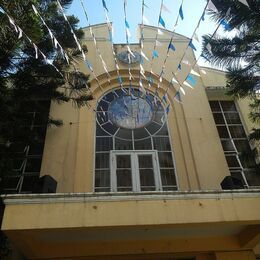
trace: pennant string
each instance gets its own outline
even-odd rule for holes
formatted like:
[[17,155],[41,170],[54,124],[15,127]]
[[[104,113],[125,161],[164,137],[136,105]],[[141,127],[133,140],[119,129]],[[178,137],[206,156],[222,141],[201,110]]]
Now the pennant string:
[[70,23],[67,18],[66,14],[65,14],[62,6],[59,1],[60,0],[56,0],[58,6],[62,14],[68,25],[78,48],[81,52],[83,59],[85,63],[91,72],[98,85],[98,87],[102,90],[103,90],[97,77],[92,66],[88,66],[90,63],[87,59],[85,55],[84,51],[81,46],[77,37]]
[[80,0],[81,4],[82,7],[88,24],[89,26],[89,30],[95,46],[96,51],[101,61],[103,67],[107,76],[108,81],[110,84],[110,79],[111,77],[108,71],[107,66],[104,60],[100,50],[97,44],[97,41],[94,33],[93,32],[91,25],[91,24],[88,17],[87,10],[82,0]]
[[[176,93],[179,93],[180,95],[180,90],[184,96],[185,92],[183,88],[183,85],[190,86],[188,87],[194,88],[186,81],[188,81],[192,84],[196,83],[194,77],[190,75],[192,74],[197,76],[196,72],[195,74],[194,71],[194,70],[199,61],[202,56],[203,58],[203,54],[201,52],[201,55],[196,59],[194,64],[192,65],[191,70],[186,77],[184,82],[182,84],[179,80],[175,75],[177,73],[173,73],[172,71],[173,77],[173,78],[171,82],[169,84],[165,92],[167,93],[167,92],[171,85],[172,87],[173,85],[173,83],[177,83],[179,87],[180,88],[176,89]],[[211,36],[209,40],[209,41],[214,38],[217,32],[221,26],[221,22],[220,22]],[[204,74],[206,73],[203,70]]]
[[38,53],[42,54],[41,55],[44,59],[44,61],[54,68],[61,77],[64,78],[63,74],[60,71],[55,65],[48,60],[47,61],[46,56],[39,48],[30,38],[21,28],[21,27],[16,24],[15,25],[15,21],[2,7],[2,9],[7,16],[10,23],[14,28],[15,30],[19,35],[18,37],[21,38],[23,34],[25,37],[33,47],[35,51],[35,57],[37,60],[39,56]]
[[[107,25],[108,30],[109,38],[111,45],[111,50],[113,55],[114,63],[116,68],[117,76],[118,79],[121,78],[120,73],[120,69],[116,55],[113,42],[113,32],[111,23],[109,19],[108,12],[109,12],[105,2],[106,1],[102,0],[103,10],[104,10],[105,18]],[[123,84],[122,80],[120,80],[120,82],[119,83],[121,88],[123,88]]]
[[55,48],[59,47],[63,57],[66,61],[69,66],[69,60],[67,58],[68,56],[65,51],[62,47],[60,43],[59,43],[57,39],[42,17],[39,12],[33,4],[32,3],[32,7],[36,15],[39,17],[43,24],[47,29],[52,40],[53,40]]

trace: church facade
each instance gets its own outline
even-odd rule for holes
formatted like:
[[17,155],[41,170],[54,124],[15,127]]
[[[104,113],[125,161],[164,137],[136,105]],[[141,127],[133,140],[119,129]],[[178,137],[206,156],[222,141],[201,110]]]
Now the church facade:
[[[225,94],[226,79],[224,71],[195,66],[191,78],[193,82],[184,84],[196,59],[192,48],[186,48],[190,41],[187,37],[164,30],[159,37],[160,45],[156,46],[158,57],[151,57],[158,28],[150,26],[140,26],[144,37],[142,51],[139,44],[130,44],[131,54],[126,44],[110,44],[106,23],[92,27],[99,48],[106,63],[109,78],[97,54],[89,28],[85,28],[85,42],[88,48],[87,57],[95,74],[96,79],[83,61],[78,64],[80,71],[90,74],[91,92],[94,98],[88,107],[79,109],[70,104],[51,104],[50,116],[63,120],[64,126],[47,130],[41,167],[41,176],[49,175],[57,181],[57,190],[55,194],[30,194],[8,195],[4,197],[5,209],[2,228],[19,253],[29,259],[148,259],[224,260],[243,259],[254,260],[260,253],[260,177],[257,157],[244,158],[242,154],[251,152],[255,146],[246,139],[253,126],[248,117],[249,111],[248,100],[234,100]],[[175,50],[167,53],[169,42],[172,36]],[[167,62],[162,74],[160,73],[166,57]],[[120,67],[116,68],[115,56]],[[149,60],[144,59],[141,50]],[[182,58],[181,68],[177,68]]]

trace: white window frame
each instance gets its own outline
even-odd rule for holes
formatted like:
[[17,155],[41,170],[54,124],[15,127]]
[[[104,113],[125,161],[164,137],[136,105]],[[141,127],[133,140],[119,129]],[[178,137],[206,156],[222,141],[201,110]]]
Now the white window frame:
[[130,155],[131,161],[131,168],[132,184],[133,188],[132,192],[141,192],[140,177],[139,168],[138,155],[152,155],[153,167],[154,175],[155,187],[155,191],[162,191],[162,185],[160,171],[158,158],[158,154],[156,150],[150,151],[134,150],[114,150],[110,151],[110,158],[111,172],[110,170],[111,177],[110,175],[111,183],[111,191],[113,192],[117,192],[117,183],[116,168],[117,170],[116,161],[116,156],[119,155]]

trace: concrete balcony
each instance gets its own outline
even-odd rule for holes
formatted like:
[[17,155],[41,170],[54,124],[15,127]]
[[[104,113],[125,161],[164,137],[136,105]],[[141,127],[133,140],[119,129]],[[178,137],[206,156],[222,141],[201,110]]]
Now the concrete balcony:
[[[201,254],[207,254],[210,259],[210,254],[218,255],[217,259],[234,259],[236,258],[221,258],[223,252],[248,252],[250,256],[253,249],[257,250],[257,245],[260,241],[260,195],[259,190],[238,190],[234,191],[205,191],[183,192],[166,192],[99,194],[85,193],[12,195],[2,196],[6,206],[2,225],[2,229],[18,249],[29,259],[76,259],[82,257],[86,259],[100,259],[108,257],[123,259],[143,259],[144,256],[158,259],[176,256],[194,257]],[[237,259],[255,259],[250,257]]]

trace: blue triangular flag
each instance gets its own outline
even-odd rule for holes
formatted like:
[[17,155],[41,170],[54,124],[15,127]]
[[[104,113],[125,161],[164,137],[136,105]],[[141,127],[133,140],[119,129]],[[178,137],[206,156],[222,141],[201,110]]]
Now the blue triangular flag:
[[181,70],[182,68],[182,67],[180,63],[179,62],[178,69]]
[[150,76],[148,77],[147,78],[148,81],[151,85],[153,82],[153,80],[151,76]]
[[176,49],[172,43],[171,41],[168,47],[168,49],[170,49],[174,51],[176,50]]
[[102,0],[103,7],[107,10],[108,13],[108,8],[107,8],[105,0]]
[[201,56],[202,57],[209,62],[211,61],[204,55],[202,53]]
[[159,56],[157,51],[155,50],[154,49],[152,57],[155,58],[153,57],[157,57],[158,59]]
[[182,20],[184,19],[184,13],[183,15],[182,5],[181,5],[179,10],[179,14]]
[[181,100],[181,95],[179,91],[178,90],[174,97],[175,100],[179,102],[183,102]]
[[192,86],[195,86],[196,84],[196,79],[194,78],[193,77],[191,74],[189,74],[186,79]]
[[205,11],[204,11],[201,17],[201,20],[204,21],[205,21]]
[[128,29],[130,29],[129,23],[125,20],[125,24]]
[[190,46],[193,50],[197,51],[197,50],[193,43],[192,42],[192,38],[189,43],[189,48]]
[[159,22],[165,29],[165,23],[162,17],[161,16],[160,14],[159,18]]
[[165,103],[167,103],[167,95],[165,94],[162,98]]
[[168,114],[170,110],[170,105],[168,105],[166,109],[166,113]]
[[85,62],[87,66],[90,70],[93,70],[91,63],[87,60]]
[[144,2],[143,4],[144,6],[149,9],[149,5],[148,7]]
[[120,85],[124,82],[122,82],[122,77],[120,76],[118,76],[118,81]]
[[113,40],[112,31],[109,31],[109,41],[112,42]]
[[224,26],[225,30],[229,31],[233,30],[232,29],[229,24],[225,19],[222,19],[220,23]]

